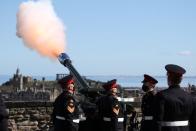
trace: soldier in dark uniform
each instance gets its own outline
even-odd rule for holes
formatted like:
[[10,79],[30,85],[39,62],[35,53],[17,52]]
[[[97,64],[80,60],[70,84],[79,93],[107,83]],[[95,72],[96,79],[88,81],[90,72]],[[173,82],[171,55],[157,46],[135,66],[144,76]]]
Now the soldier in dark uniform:
[[159,82],[156,79],[146,74],[144,74],[144,80],[142,82],[143,84],[142,89],[145,93],[143,97],[142,98],[142,103],[141,107],[142,113],[141,130],[142,131],[153,131],[154,124],[153,115],[154,111],[153,113],[154,100],[155,96],[155,90],[154,92],[155,85]]
[[73,94],[74,96],[74,91],[75,89],[74,84],[74,80],[72,76],[71,75],[67,76],[58,81],[58,82],[63,89],[63,91],[56,99],[54,103],[54,107],[52,117],[53,115],[54,131],[77,131],[78,129],[79,118],[78,107],[76,104],[76,99],[75,101]]
[[181,88],[180,89],[180,84],[182,80],[183,74],[186,72],[185,69],[177,65],[170,64],[165,66],[165,68],[167,71],[167,80],[169,88],[165,90],[158,92],[156,96],[155,112],[155,116],[154,117],[156,121],[156,127],[155,131],[196,131],[196,113],[195,104],[194,100],[191,95],[186,92]]
[[[99,122],[99,127],[100,127],[99,131],[118,131],[118,118],[120,110],[120,105],[118,100],[117,97],[116,92],[117,94],[117,89],[118,85],[116,83],[116,79],[109,81],[103,85],[103,88],[106,90],[107,94],[108,95],[103,96],[99,99],[97,103],[98,111],[98,116],[100,121]],[[123,121],[122,119],[121,117],[121,121]]]
[[7,113],[5,105],[1,96],[1,93],[0,96],[0,131],[8,131],[8,120],[7,122],[8,118],[8,113]]

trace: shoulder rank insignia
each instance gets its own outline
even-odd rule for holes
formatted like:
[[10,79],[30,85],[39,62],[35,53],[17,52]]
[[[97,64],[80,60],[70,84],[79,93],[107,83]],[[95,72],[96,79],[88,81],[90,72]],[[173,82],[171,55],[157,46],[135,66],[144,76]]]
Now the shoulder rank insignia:
[[118,115],[119,113],[119,105],[117,103],[112,109],[115,114]]
[[69,112],[72,113],[73,113],[75,109],[74,102],[72,99],[68,101],[67,107],[66,107]]

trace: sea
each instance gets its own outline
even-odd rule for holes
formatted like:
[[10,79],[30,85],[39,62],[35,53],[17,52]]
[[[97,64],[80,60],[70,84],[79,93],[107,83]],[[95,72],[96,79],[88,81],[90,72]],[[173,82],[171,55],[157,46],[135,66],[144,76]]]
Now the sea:
[[[100,81],[107,82],[108,80],[117,79],[117,83],[119,84],[123,87],[141,87],[142,85],[141,81],[143,80],[143,76],[87,76],[87,78]],[[187,76],[189,77],[184,77],[182,82],[181,85],[182,87],[186,87],[190,84],[191,85],[196,85],[196,76]],[[154,76],[154,79],[155,77],[158,81],[158,84],[155,86],[160,87],[167,87],[167,78],[164,76]]]
[[[136,87],[140,88],[142,85],[141,81],[143,80],[143,76],[125,76],[121,75],[115,76],[107,75],[109,76],[103,75],[105,76],[99,75],[101,76],[84,76],[87,78],[93,80],[99,81],[106,82],[113,79],[117,79],[117,83],[121,85],[123,87]],[[196,85],[196,76],[185,76],[181,84],[182,87],[186,87],[190,84],[191,85]],[[167,87],[167,80],[165,76],[154,76],[158,81],[157,87]],[[40,80],[43,78],[41,77],[45,77],[45,80],[55,80],[56,78],[56,76],[32,76],[34,80],[35,79]],[[0,85],[5,82],[9,80],[12,76],[6,75],[0,75]]]

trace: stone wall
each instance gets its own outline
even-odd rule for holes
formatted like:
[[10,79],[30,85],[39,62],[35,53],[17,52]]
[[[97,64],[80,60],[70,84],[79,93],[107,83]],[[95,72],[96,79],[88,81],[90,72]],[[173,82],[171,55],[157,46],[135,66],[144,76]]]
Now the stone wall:
[[[16,102],[5,102],[7,109],[9,113],[9,121],[8,119],[9,125],[9,131],[48,131],[51,129],[52,125],[51,119],[51,115],[53,108],[53,102],[25,102],[27,101],[22,102],[18,102],[14,101]],[[140,107],[141,102],[136,102],[132,103],[132,105],[133,107]],[[137,110],[137,112],[141,112],[138,110]],[[136,108],[138,109],[140,108]]]
[[51,117],[50,116],[52,112],[52,107],[53,103],[51,102],[8,102],[4,103],[6,104],[9,114],[9,122],[8,120],[9,126],[9,131],[48,131],[52,123],[50,121]]

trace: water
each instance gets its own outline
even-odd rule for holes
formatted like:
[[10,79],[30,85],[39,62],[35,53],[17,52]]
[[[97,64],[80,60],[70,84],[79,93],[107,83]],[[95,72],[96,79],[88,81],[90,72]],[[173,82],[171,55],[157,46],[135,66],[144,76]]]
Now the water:
[[8,75],[0,75],[0,85],[5,82],[8,81],[11,77]]
[[[108,80],[117,79],[117,83],[124,87],[141,87],[142,85],[141,81],[143,80],[143,76],[86,76],[86,78],[98,81],[107,82]],[[192,77],[188,76],[190,77],[184,77],[183,82],[182,80],[181,86],[186,87],[189,83],[192,84],[196,85],[196,76],[190,76]],[[159,81],[157,85],[157,87],[167,87],[167,83],[166,78],[165,76],[155,76],[155,78]],[[0,75],[0,85],[5,82],[9,80],[12,76],[6,75]],[[56,78],[56,76],[44,76],[46,80],[55,80]],[[42,78],[42,76],[33,76],[33,80],[35,78],[39,80],[43,79]]]
[[[118,82],[121,86],[126,87],[141,87],[142,85],[141,81],[143,80],[143,76],[88,76],[86,77],[93,80],[104,81],[102,82],[107,82],[108,80],[117,79],[117,84]],[[183,87],[187,87],[188,83],[189,84],[193,85],[192,84],[196,85],[196,76],[193,76],[189,77],[184,77],[182,82],[181,85]],[[155,77],[158,81],[157,87],[167,87],[167,80],[165,76],[155,76]]]

